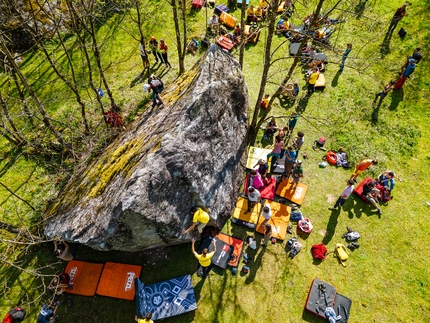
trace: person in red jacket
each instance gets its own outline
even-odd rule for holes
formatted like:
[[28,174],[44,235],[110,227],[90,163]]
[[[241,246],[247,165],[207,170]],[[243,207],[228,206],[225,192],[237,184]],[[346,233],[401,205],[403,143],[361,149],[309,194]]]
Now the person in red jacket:
[[171,68],[171,66],[168,60],[168,54],[167,56],[168,47],[165,42],[164,39],[160,39],[160,51],[165,64],[166,64],[167,67]]

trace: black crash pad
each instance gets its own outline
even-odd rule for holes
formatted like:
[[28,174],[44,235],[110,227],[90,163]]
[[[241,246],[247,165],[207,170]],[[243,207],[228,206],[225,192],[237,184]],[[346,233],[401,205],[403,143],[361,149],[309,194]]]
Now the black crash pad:
[[215,239],[216,247],[216,252],[212,258],[212,264],[224,269],[226,268],[234,251],[234,247],[208,234],[201,243],[197,252],[201,254],[201,253],[204,248],[208,248],[209,252],[212,252],[214,249],[212,239]]

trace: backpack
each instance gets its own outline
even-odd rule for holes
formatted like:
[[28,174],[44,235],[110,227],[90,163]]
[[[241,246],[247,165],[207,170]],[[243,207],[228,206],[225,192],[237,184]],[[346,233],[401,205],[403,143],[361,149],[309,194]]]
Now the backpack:
[[349,254],[344,244],[337,243],[335,248],[334,255],[334,256],[338,258],[342,265],[342,266],[346,267],[346,265],[345,263],[349,256]]
[[3,319],[2,323],[13,323],[14,320],[12,316],[8,313],[7,313],[5,317]]
[[26,315],[26,310],[22,309],[18,307],[9,311],[10,316],[12,317],[14,322],[19,322],[23,321]]
[[302,213],[300,210],[295,210],[291,212],[290,216],[290,220],[293,221],[298,221],[302,219],[303,218]]
[[162,81],[158,79],[155,79],[151,81],[151,87],[154,91],[155,89],[157,93],[161,93],[164,89],[164,85]]
[[311,247],[311,252],[315,260],[323,260],[326,258],[327,254],[327,250],[324,244],[320,243],[322,244],[316,244]]
[[290,249],[289,254],[290,259],[293,259],[300,251],[302,247],[302,245],[298,240],[298,239],[294,237],[290,239],[289,239],[287,243],[287,247]]
[[349,233],[345,234],[345,239],[349,242],[358,240],[360,238],[360,234],[356,231],[351,231],[353,232],[347,232]]

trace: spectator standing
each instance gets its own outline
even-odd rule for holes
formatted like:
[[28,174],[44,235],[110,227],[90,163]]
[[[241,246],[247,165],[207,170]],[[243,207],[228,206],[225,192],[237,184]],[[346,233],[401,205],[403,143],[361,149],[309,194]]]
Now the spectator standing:
[[147,52],[144,46],[144,41],[143,36],[140,41],[139,49],[143,65],[143,69],[145,70],[149,65],[148,53]]
[[315,91],[315,85],[318,79],[319,75],[317,68],[318,67],[313,67],[312,72],[307,80],[308,84],[307,93],[310,94],[314,93]]
[[272,216],[272,212],[270,206],[271,205],[267,205],[265,206],[264,207],[262,213],[264,220],[261,225],[265,226],[271,218]]
[[194,243],[195,245],[195,240],[193,237],[192,242],[192,252],[197,259],[198,259],[199,263],[197,270],[198,274],[201,267],[203,272],[201,278],[206,278],[208,274],[213,266],[211,262],[211,259],[214,255],[216,251],[216,246],[215,239],[211,239],[214,246],[214,251],[210,252],[209,252],[207,248],[203,249],[201,254],[198,254],[195,250]]
[[357,177],[361,174],[369,167],[372,165],[377,165],[377,163],[378,163],[376,159],[365,159],[356,164],[352,174],[350,178],[352,180],[356,183],[357,183]]
[[271,225],[267,223],[265,226],[264,236],[261,242],[261,246],[266,247],[267,247],[268,243],[268,242],[271,238],[272,234],[272,227]]
[[267,155],[267,159],[268,159],[272,156],[276,157],[276,159],[280,159],[281,152],[284,147],[284,142],[281,140],[277,138],[275,138],[275,144],[273,149],[272,152]]
[[285,152],[284,154],[285,158],[284,167],[284,180],[289,178],[291,174],[291,171],[294,165],[295,161],[297,155],[292,146],[289,146]]
[[352,193],[354,189],[354,181],[350,179],[350,180],[347,181],[347,185],[337,200],[333,208],[329,208],[329,210],[333,210],[339,207],[339,206],[342,207],[345,202],[349,197]]
[[404,6],[398,8],[395,12],[390,24],[387,32],[389,33],[393,33],[399,21],[403,19],[403,18],[406,14],[406,4],[402,5]]
[[297,160],[292,172],[292,176],[293,182],[290,182],[291,185],[292,183],[295,187],[299,182],[301,177],[302,179],[303,177],[303,173],[302,162],[301,160]]
[[383,90],[377,93],[376,94],[373,103],[374,105],[376,102],[378,97],[380,97],[380,101],[379,104],[381,104],[383,100],[388,94],[392,89],[392,88],[395,83],[392,79],[390,82],[385,85]]
[[293,146],[297,149],[297,153],[300,150],[304,143],[304,133],[300,131],[299,131],[296,138],[294,138],[293,142]]
[[171,65],[168,60],[168,56],[167,51],[168,51],[168,47],[164,40],[165,39],[160,39],[160,51],[164,62],[167,67],[171,68]]
[[395,84],[393,88],[395,90],[402,88],[407,79],[411,76],[415,69],[416,68],[415,59],[411,58],[410,57],[409,62],[405,68],[403,68],[401,74]]
[[[422,57],[422,54],[420,52],[420,47],[416,47],[418,48],[415,48],[413,54],[409,57],[408,58],[408,59],[411,58],[415,59],[415,64],[417,64],[421,61]],[[406,65],[408,62],[407,60]]]
[[199,233],[202,233],[204,228],[207,224],[209,222],[210,218],[209,214],[199,207],[192,207],[190,210],[190,214],[193,215],[193,221],[192,219],[193,224],[187,229],[182,232],[183,235],[194,229],[196,226]]
[[254,188],[255,187],[250,186],[248,189],[248,195],[247,193],[248,202],[247,211],[243,212],[246,214],[250,212],[251,212],[251,210],[260,200],[261,196],[259,191]]
[[165,63],[164,62],[163,58],[161,54],[158,50],[158,42],[154,36],[152,36],[149,42],[151,49],[153,55],[154,55],[156,61],[156,65],[159,61],[160,58],[161,63]]
[[346,60],[348,56],[352,49],[352,44],[350,43],[348,43],[346,48],[342,55],[342,59],[340,67],[340,70],[343,71],[345,63]]
[[300,115],[299,113],[292,113],[289,119],[288,124],[288,130],[289,134],[293,134],[292,133],[298,121],[298,119]]

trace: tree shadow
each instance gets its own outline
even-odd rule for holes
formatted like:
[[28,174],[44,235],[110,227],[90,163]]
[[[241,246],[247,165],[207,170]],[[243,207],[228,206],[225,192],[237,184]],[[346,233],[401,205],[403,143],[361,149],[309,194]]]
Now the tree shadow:
[[331,214],[329,220],[327,224],[326,233],[322,241],[322,243],[326,245],[330,242],[334,235],[338,222],[338,218],[340,214],[340,210],[339,209],[335,209],[331,211]]
[[357,197],[354,197],[354,201],[352,198],[348,199],[352,201],[352,206],[350,202],[346,207],[344,204],[344,210],[348,212],[348,217],[351,219],[355,217],[359,220],[363,214],[368,216],[369,217],[374,215],[378,215],[379,220],[382,217],[378,214],[377,210],[374,210],[374,206],[370,203],[367,203],[359,199],[357,202],[355,199]]
[[376,106],[373,106],[373,109],[371,117],[371,123],[374,127],[378,122],[379,114],[379,109],[382,103],[382,99],[381,98]]
[[144,70],[134,79],[132,81],[130,84],[130,88],[133,88],[137,83],[141,83],[145,82],[143,80],[145,79],[145,75],[147,70],[146,69]]
[[356,18],[357,20],[361,18],[365,9],[365,8],[367,1],[368,0],[361,1],[363,0],[359,0],[358,4],[356,5],[354,9],[356,16]]
[[333,86],[331,87],[336,87],[338,84],[339,77],[340,77],[343,72],[344,71],[339,69],[333,79],[331,85]]
[[390,43],[393,32],[387,31],[387,32],[382,43],[380,48],[381,58],[383,58],[388,54],[390,53]]
[[404,92],[403,88],[401,88],[397,90],[393,90],[391,96],[391,103],[388,109],[392,111],[392,110],[396,110],[400,102],[404,100]]
[[296,110],[297,113],[303,114],[306,109],[307,106],[309,101],[309,96],[305,95],[307,96],[303,96],[298,102]]
[[292,99],[288,96],[281,96],[277,99],[279,99],[280,107],[288,109],[292,107],[296,101],[295,99]]
[[326,320],[325,320],[317,316],[317,315],[310,312],[305,309],[303,309],[302,317],[302,321],[303,320],[307,322],[314,323],[324,323],[328,321]]
[[[253,282],[255,279],[258,269],[261,267],[262,263],[262,259],[267,247],[262,247],[261,242],[256,250],[252,250],[251,248],[248,248],[249,254],[253,256],[253,260],[248,264],[250,270],[246,279],[245,280],[245,284],[249,284]],[[242,271],[240,275],[245,275]],[[259,238],[256,238],[258,243]],[[255,256],[256,252],[259,255]]]

